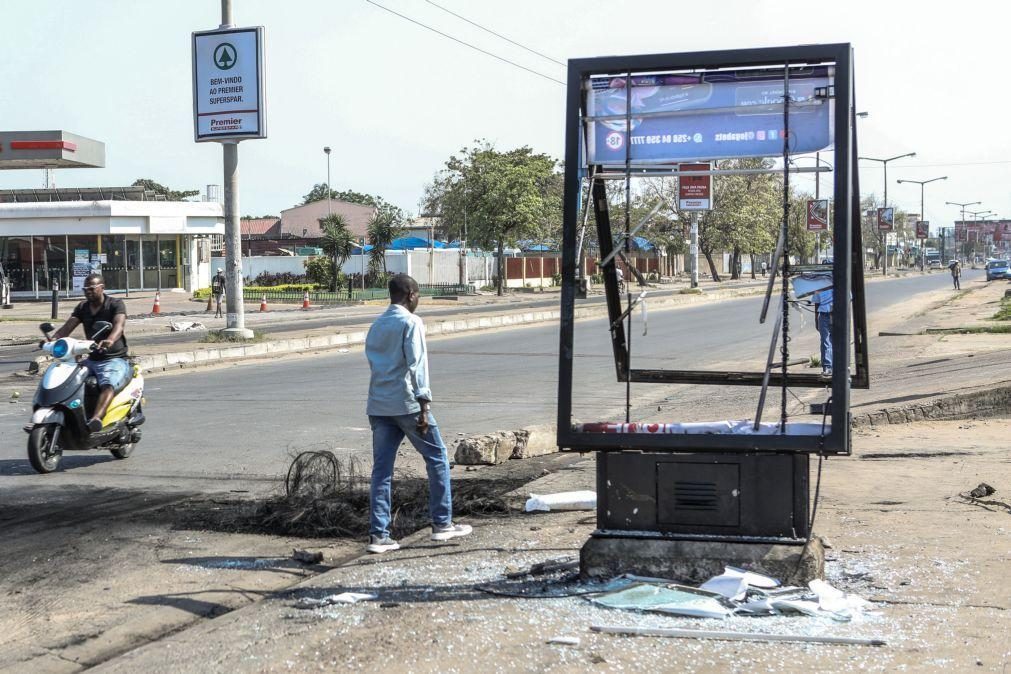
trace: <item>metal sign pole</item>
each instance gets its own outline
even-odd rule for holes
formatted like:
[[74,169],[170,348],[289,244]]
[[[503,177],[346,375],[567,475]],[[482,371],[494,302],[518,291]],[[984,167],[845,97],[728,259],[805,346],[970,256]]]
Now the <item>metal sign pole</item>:
[[691,288],[697,288],[699,284],[698,269],[698,262],[699,242],[698,237],[699,233],[698,228],[698,212],[694,210],[691,214],[690,245],[690,284]]
[[[222,332],[227,335],[245,339],[253,338],[253,332],[244,327],[243,281],[241,263],[241,233],[239,220],[238,185],[238,140],[222,143],[223,157],[226,275],[228,280],[226,284],[226,327]],[[234,26],[231,0],[222,0],[222,22],[220,28],[229,28]]]

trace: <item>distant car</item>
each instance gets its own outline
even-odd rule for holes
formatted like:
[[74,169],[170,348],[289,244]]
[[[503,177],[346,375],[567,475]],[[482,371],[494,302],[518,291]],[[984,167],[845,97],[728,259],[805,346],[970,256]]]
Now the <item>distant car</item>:
[[821,259],[821,264],[826,265],[832,265],[834,262],[832,257],[826,257]]
[[942,265],[941,264],[941,259],[936,258],[928,260],[928,266],[931,268],[936,268],[940,269]]
[[1007,260],[989,260],[986,265],[986,280],[989,281],[996,279],[1004,279],[1011,278],[1011,270],[1009,270],[1009,264]]

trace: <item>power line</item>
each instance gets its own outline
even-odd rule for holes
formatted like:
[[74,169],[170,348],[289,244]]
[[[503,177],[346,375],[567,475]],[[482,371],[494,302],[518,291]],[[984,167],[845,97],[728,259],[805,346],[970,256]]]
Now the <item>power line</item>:
[[566,64],[554,58],[532,49],[464,17],[430,0],[426,0],[426,2],[482,30],[538,56],[564,67]]
[[564,85],[567,84],[562,81],[528,68],[510,60],[480,48],[420,22],[397,12],[378,3],[373,0],[365,0],[366,2],[386,11],[405,20],[415,24],[446,38],[513,66],[545,79]]
[[[994,165],[1011,164],[1011,160],[996,160],[994,161],[960,162],[929,164],[896,164],[894,168],[938,168],[964,166],[989,165]],[[874,164],[870,165],[862,164],[859,168],[873,168],[881,170],[882,166]]]

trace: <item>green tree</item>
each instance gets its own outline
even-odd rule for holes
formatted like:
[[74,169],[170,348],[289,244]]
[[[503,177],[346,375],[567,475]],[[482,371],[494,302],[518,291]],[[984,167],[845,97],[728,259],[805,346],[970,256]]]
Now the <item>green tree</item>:
[[384,279],[387,274],[385,252],[393,242],[403,234],[405,227],[394,219],[390,214],[377,211],[370,220],[367,231],[368,239],[373,247],[370,253],[369,267],[375,272],[381,271]]
[[558,229],[561,221],[561,198],[554,196],[560,180],[557,161],[545,154],[536,153],[527,146],[499,153],[490,142],[478,141],[470,148],[465,148],[450,158],[426,188],[424,203],[427,212],[440,214],[448,235],[460,237],[466,222],[468,239],[481,247],[496,247],[498,254],[497,293],[503,294],[504,270],[504,247],[516,245],[518,240]]
[[[330,258],[323,256],[317,256],[305,261],[304,264],[307,278],[319,288],[331,288],[337,290],[340,288],[340,277],[335,277],[333,273],[333,266]],[[336,279],[337,284],[333,283]]]
[[[388,202],[378,195],[374,196],[352,190],[339,191],[330,189],[330,199],[362,205],[375,207],[378,212],[389,218],[397,224],[403,224],[407,217],[402,209]],[[302,205],[318,201],[327,199],[327,184],[321,183],[313,186],[309,193],[303,196]]]
[[357,242],[350,230],[346,219],[341,214],[332,214],[319,220],[320,226],[322,232],[321,245],[325,255],[331,260],[333,272],[332,290],[337,292],[339,284],[340,268],[350,257]]
[[181,191],[173,190],[150,179],[142,178],[134,181],[131,186],[141,186],[148,190],[164,195],[167,201],[182,201],[190,197],[201,194],[199,190],[191,190]]

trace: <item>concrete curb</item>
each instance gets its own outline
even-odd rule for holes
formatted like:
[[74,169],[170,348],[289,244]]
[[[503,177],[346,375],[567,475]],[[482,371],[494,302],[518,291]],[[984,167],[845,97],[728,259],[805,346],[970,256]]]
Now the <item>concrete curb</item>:
[[[311,351],[347,348],[364,344],[366,330],[347,333],[294,338],[249,344],[224,345],[215,347],[157,354],[139,355],[134,360],[147,372],[212,364],[224,361],[236,361],[274,355],[293,354]],[[499,314],[472,318],[435,320],[426,323],[426,333],[429,337],[465,333],[504,327],[531,325],[560,320],[560,309]],[[655,304],[685,306],[707,301],[716,301],[763,294],[764,288],[722,289],[709,294],[681,295],[655,300]],[[575,309],[574,315],[577,320],[607,316],[606,306]]]
[[1011,413],[1011,384],[997,387],[938,398],[929,403],[914,404],[852,416],[852,428],[871,428],[882,425],[899,424],[935,420],[952,420],[983,417],[995,417]]

